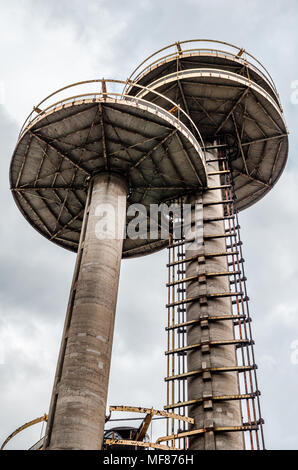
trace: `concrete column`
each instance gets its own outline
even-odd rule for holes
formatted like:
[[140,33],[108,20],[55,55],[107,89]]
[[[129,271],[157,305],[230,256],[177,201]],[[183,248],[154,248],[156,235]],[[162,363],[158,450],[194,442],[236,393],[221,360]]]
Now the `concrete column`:
[[[85,214],[85,234],[81,243],[81,255],[78,251],[77,276],[73,283],[56,375],[48,423],[46,449],[54,450],[59,449],[69,450],[73,449],[86,450],[101,449],[102,445],[104,428],[115,315],[123,240],[121,236],[124,231],[125,223],[127,187],[125,182],[119,175],[103,173],[94,177],[90,203]],[[102,240],[102,230],[114,229],[114,219],[116,226],[116,237],[111,232],[108,238]]]
[[[189,415],[195,419],[194,429],[206,427],[235,426],[242,425],[241,409],[239,401],[212,402],[212,396],[239,395],[239,386],[237,372],[211,373],[207,372],[189,379],[188,384],[188,400],[205,397],[205,403],[189,407]],[[203,368],[236,365],[236,354],[234,345],[207,347],[190,352],[187,359],[189,371],[196,370]],[[189,345],[216,340],[230,340],[234,338],[233,325],[231,320],[212,322],[206,322],[188,328],[187,336]],[[190,449],[221,450],[235,450],[244,448],[243,432],[214,433],[211,431],[191,439]],[[228,315],[232,313],[231,298],[217,298],[209,299],[207,303],[196,301],[190,304],[187,309],[187,320],[199,319],[203,315]],[[187,298],[208,293],[219,293],[230,292],[229,277],[219,276],[188,283],[187,290]],[[200,273],[221,272],[228,272],[227,258],[223,256],[212,258],[201,258],[200,262],[196,261],[187,264],[186,278]],[[204,240],[204,246],[196,252],[192,251],[186,252],[186,258],[197,254],[201,256],[205,253],[226,251],[226,238]],[[203,229],[204,236],[222,234],[226,231],[223,220],[204,224]],[[221,201],[223,197],[222,190],[207,190],[201,195],[197,196],[197,201],[205,203],[212,201]],[[203,206],[203,219],[209,218],[224,217],[223,205]],[[220,186],[220,175],[209,176],[208,186]],[[209,172],[218,170],[218,162],[206,164]],[[217,158],[217,152],[206,154],[209,160]]]

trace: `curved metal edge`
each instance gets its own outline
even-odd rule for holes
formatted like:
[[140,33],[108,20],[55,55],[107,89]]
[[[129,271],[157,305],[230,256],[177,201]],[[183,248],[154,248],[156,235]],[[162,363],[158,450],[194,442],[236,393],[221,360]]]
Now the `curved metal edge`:
[[[261,67],[268,76],[270,82],[273,89],[277,94],[277,90],[272,77],[269,72],[259,60],[247,51],[240,47],[230,43],[223,41],[208,39],[201,38],[199,39],[195,39],[180,41],[178,41],[162,48],[152,54],[142,61],[133,71],[128,80],[136,80],[139,76],[146,68],[145,68],[139,73],[137,77],[134,77],[135,73],[148,61],[153,57],[164,51],[173,47],[177,47],[175,54],[181,55],[188,50],[182,50],[180,46],[183,44],[192,43],[204,43],[219,44],[229,46],[237,51],[237,57],[239,53],[244,54],[255,60],[257,64],[261,66]],[[230,54],[232,54],[227,51],[222,51]],[[150,63],[147,67],[150,67]]]
[[[114,95],[122,97],[127,97],[130,101],[132,98],[132,96],[123,94],[123,92],[119,93],[113,92],[111,91],[107,92],[106,83],[119,84],[124,85],[122,84],[128,85],[129,81],[118,80],[112,79],[96,79],[94,80],[82,81],[65,86],[52,93],[42,100],[38,105],[34,107],[32,112],[30,113],[22,127],[19,136],[19,140],[28,128],[33,122],[38,122],[39,118],[43,116],[46,111],[58,105],[67,101],[88,96],[102,96],[102,101],[107,101],[108,95]],[[102,87],[102,91],[93,93],[86,93],[66,98],[55,103],[49,106],[44,110],[40,110],[40,106],[52,97],[67,89],[68,89],[83,85],[91,84],[92,83],[101,83]],[[168,98],[164,97],[171,105],[178,108],[180,112],[182,112],[191,123],[199,137],[200,142],[204,147],[204,142],[198,129],[194,123],[185,111],[180,108],[175,102]],[[134,85],[138,88],[143,89],[147,88],[143,86],[136,83]],[[39,113],[36,117],[31,120],[31,118],[34,112]],[[158,95],[161,95],[157,92],[154,92]]]
[[[92,99],[81,99],[88,95],[85,94],[65,99],[50,106],[50,107],[43,111],[42,115],[37,116],[26,128],[21,135],[17,143],[17,147],[21,140],[31,128],[35,126],[37,123],[50,115],[63,109],[77,105],[99,103],[108,103],[124,105],[132,105],[133,107],[142,109],[147,112],[157,115],[158,117],[167,121],[182,133],[191,143],[199,155],[206,173],[207,172],[206,167],[204,151],[195,137],[188,127],[177,118],[166,110],[159,106],[147,101],[141,97],[133,97],[129,95],[116,94],[117,96],[121,96],[121,99],[108,97],[104,98],[95,97]],[[197,131],[201,141],[202,146],[204,146],[204,142],[199,132],[190,117],[182,110],[181,110]],[[156,91],[152,91],[162,98],[177,106],[176,103]],[[69,101],[70,99],[77,100],[69,103],[64,103],[65,101]],[[150,87],[147,92],[151,92]],[[91,96],[95,96],[92,92]],[[116,93],[111,93],[109,94],[113,95]],[[102,96],[99,93],[98,96]]]
[[[156,80],[150,84],[147,88],[148,92],[156,92],[155,88],[159,87],[165,84],[181,78],[202,77],[208,76],[209,77],[221,78],[233,80],[250,88],[262,95],[266,98],[275,109],[278,113],[282,119],[285,125],[285,129],[287,129],[285,122],[283,118],[283,113],[279,107],[267,91],[262,88],[261,86],[245,77],[238,75],[233,72],[224,71],[220,69],[215,69],[202,68],[198,69],[189,69],[172,73],[165,76]],[[145,95],[145,90],[136,95],[136,97],[143,98]]]
[[45,414],[44,415],[31,421],[27,423],[26,423],[18,428],[12,433],[8,436],[1,446],[0,451],[1,449],[2,451],[9,441],[19,433],[27,428],[32,426],[41,422],[47,422],[48,418],[48,416],[49,415]]
[[[281,110],[283,110],[278,92],[274,83],[268,80],[268,78],[255,66],[250,62],[240,58],[226,51],[214,50],[209,51],[204,49],[190,49],[182,51],[182,54],[176,52],[167,56],[162,57],[149,65],[139,73],[136,77],[132,77],[132,79],[135,84],[139,82],[153,71],[164,65],[181,58],[188,58],[200,56],[211,57],[225,59],[228,61],[233,62],[247,68],[257,74],[271,90]],[[128,83],[122,92],[125,94],[130,94],[134,87],[134,84]],[[146,87],[150,87],[149,83]]]

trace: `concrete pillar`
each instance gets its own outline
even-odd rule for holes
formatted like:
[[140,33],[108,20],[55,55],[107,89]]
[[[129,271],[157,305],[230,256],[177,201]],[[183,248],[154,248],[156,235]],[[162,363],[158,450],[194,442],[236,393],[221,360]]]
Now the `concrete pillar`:
[[[82,235],[75,274],[70,298],[51,403],[45,448],[52,450],[60,449],[68,450],[75,449],[84,450],[101,449],[102,445],[104,428],[115,314],[123,241],[122,237],[125,225],[127,187],[125,181],[119,176],[115,174],[102,173],[93,178],[90,204],[85,211],[85,227]],[[107,228],[104,222],[109,222],[108,227],[113,228],[113,214],[115,214],[116,226],[116,237],[110,234],[110,238],[99,239],[100,228]]]
[[[189,407],[189,415],[195,419],[195,424],[192,429],[197,429],[205,427],[235,426],[242,425],[241,407],[239,401],[212,402],[212,396],[239,395],[239,386],[237,372],[205,373],[188,379],[188,400],[205,397],[205,403]],[[234,345],[223,346],[212,346],[190,352],[187,358],[189,371],[196,370],[206,367],[216,367],[236,365],[236,354]],[[244,449],[243,432],[214,433],[211,431],[190,439],[190,449],[221,450],[229,449],[233,450]],[[234,338],[233,325],[231,320],[207,322],[202,326],[198,324],[188,328],[187,337],[187,345],[216,340],[230,340]],[[197,319],[206,314],[211,316],[231,314],[232,310],[231,298],[223,298],[209,299],[207,303],[196,301],[190,304],[187,309],[187,320]],[[230,292],[229,277],[207,277],[202,282],[194,281],[187,285],[187,298],[208,293],[219,293]],[[227,258],[223,256],[212,258],[201,258],[201,262],[195,261],[188,263],[186,271],[186,278],[200,273],[221,272],[228,272]],[[226,251],[226,238],[204,240],[204,246],[196,252],[192,251],[186,252],[186,258],[197,254],[201,256],[205,253]],[[203,229],[204,236],[222,234],[226,231],[223,220],[204,224]],[[205,204],[211,201],[221,201],[223,197],[222,190],[208,190],[194,199]],[[224,217],[223,205],[217,205],[203,206],[203,219],[209,218]],[[215,175],[208,178],[209,186],[220,186],[220,175]],[[208,172],[218,171],[218,162],[206,164]],[[217,158],[217,152],[207,153],[207,160],[213,160]]]

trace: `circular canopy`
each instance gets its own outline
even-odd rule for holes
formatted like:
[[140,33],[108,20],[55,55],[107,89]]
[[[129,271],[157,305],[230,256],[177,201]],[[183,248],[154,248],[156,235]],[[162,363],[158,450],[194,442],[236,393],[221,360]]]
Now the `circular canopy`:
[[[206,186],[206,175],[203,153],[196,139],[186,126],[174,116],[164,110],[141,99],[122,96],[113,97],[105,92],[97,95],[71,98],[51,106],[43,111],[36,109],[40,114],[24,129],[17,144],[11,163],[10,176],[11,187],[16,203],[27,220],[41,233],[52,241],[65,248],[76,251],[78,246],[89,179],[95,174],[101,171],[113,171],[125,175],[129,183],[128,204],[139,203],[147,207],[153,203],[160,203],[183,195]],[[163,240],[132,240],[128,239],[124,241],[123,257],[142,255],[162,248],[167,242]]]
[[[271,76],[268,71],[258,59],[244,49],[227,42],[207,39],[193,39],[177,42],[169,45],[153,53],[140,64],[132,73],[129,79],[133,82],[146,86],[158,79],[171,73],[188,69],[201,68],[214,68],[235,73],[251,80],[259,85],[272,96],[276,103],[280,106],[279,96],[275,85]],[[140,90],[127,85],[126,89],[130,88],[130,93],[135,94]]]
[[[288,143],[287,130],[280,106],[276,99],[257,83],[248,78],[236,73],[217,68],[196,68],[176,71],[167,75],[163,75],[165,68],[162,62],[159,78],[151,83],[145,72],[141,77],[140,81],[147,84],[148,88],[138,91],[137,95],[162,107],[167,107],[165,99],[161,95],[174,100],[188,113],[192,120],[199,129],[204,141],[212,143],[217,139],[223,136],[232,136],[237,143],[238,148],[231,165],[233,172],[237,202],[237,208],[242,209],[248,207],[263,197],[273,186],[282,172],[286,162],[288,151]],[[148,75],[157,76],[159,69],[156,65],[153,71],[149,70]],[[132,94],[136,94],[136,87],[132,84],[128,92]]]

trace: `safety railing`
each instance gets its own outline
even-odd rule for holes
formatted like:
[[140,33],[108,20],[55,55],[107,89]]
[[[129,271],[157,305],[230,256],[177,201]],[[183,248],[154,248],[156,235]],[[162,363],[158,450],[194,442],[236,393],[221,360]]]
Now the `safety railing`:
[[[183,109],[172,100],[155,91],[153,93],[168,102],[169,106],[169,111],[157,105],[144,99],[126,94],[123,90],[123,85],[134,85],[142,91],[152,92],[149,88],[127,81],[108,79],[95,79],[74,83],[61,88],[47,96],[35,106],[25,121],[20,132],[19,138],[21,138],[28,128],[34,124],[48,113],[64,106],[70,103],[76,103],[80,101],[93,100],[107,101],[110,99],[135,103],[138,106],[142,106],[165,118],[169,122],[175,120],[179,127],[187,136],[191,140],[198,143],[200,147],[204,147],[204,143],[200,133],[197,127],[193,121]],[[70,90],[80,88],[81,93],[70,94]],[[184,122],[188,123],[187,127],[181,120],[183,114]],[[109,84],[109,90],[106,88]]]
[[[192,55],[203,53],[219,56],[225,56],[230,59],[235,60],[259,74],[269,85],[279,101],[279,96],[275,84],[271,75],[261,62],[251,54],[242,48],[227,42],[207,39],[193,39],[173,43],[160,49],[149,56],[138,65],[133,71],[128,80],[135,82],[139,82],[142,77],[162,62],[180,58],[187,54]],[[131,87],[128,83],[125,90],[126,94]],[[191,47],[194,43],[197,47]],[[198,47],[202,45],[204,47]]]

